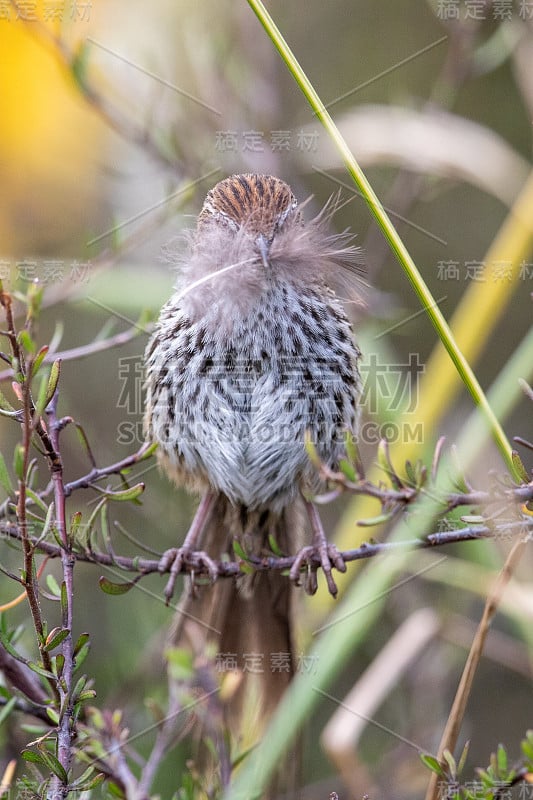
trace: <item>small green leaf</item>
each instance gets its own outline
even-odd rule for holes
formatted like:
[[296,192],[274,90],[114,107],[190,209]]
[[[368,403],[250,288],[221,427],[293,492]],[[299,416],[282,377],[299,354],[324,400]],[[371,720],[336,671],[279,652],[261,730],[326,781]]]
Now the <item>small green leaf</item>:
[[341,459],[339,462],[339,468],[342,473],[349,481],[353,482],[357,482],[357,475],[355,470],[353,466],[350,462],[345,459]]
[[457,772],[458,775],[461,775],[464,769],[470,746],[470,741],[468,740],[465,744],[458,763]]
[[420,758],[423,763],[434,773],[441,777],[446,777],[446,774],[440,763],[437,758],[427,753],[420,753]]
[[112,781],[109,781],[107,785],[107,789],[110,795],[115,798],[119,800],[125,800],[125,796],[121,788],[116,784]]
[[58,678],[61,678],[64,670],[65,659],[62,653],[58,653],[54,658],[52,664],[54,671]]
[[27,666],[34,672],[44,678],[51,680],[55,682],[56,677],[53,673],[39,665],[34,662],[28,661]]
[[36,346],[32,338],[27,329],[23,329],[19,331],[17,336],[17,340],[20,346],[23,347],[26,352],[31,354],[35,353]]
[[41,754],[35,752],[31,750],[23,750],[21,754],[23,759],[28,762],[38,764],[41,766],[47,766]]
[[89,92],[87,81],[87,71],[89,60],[89,55],[90,49],[88,40],[82,40],[76,50],[70,64],[71,73],[76,83],[83,93],[85,94]]
[[99,585],[102,590],[107,594],[112,595],[121,595],[125,594],[131,590],[136,584],[132,582],[124,583],[114,583],[110,581],[106,578],[102,576],[99,580]]
[[35,407],[34,414],[34,420],[38,420],[42,415],[48,403],[47,398],[46,389],[47,391],[48,376],[46,374],[42,374],[40,378],[39,388],[37,394],[37,398],[34,402]]
[[84,662],[90,651],[90,643],[86,642],[83,646],[79,648],[75,657],[75,669],[77,670],[81,667]]
[[149,458],[154,454],[158,447],[157,443],[153,443],[148,447],[146,449],[139,458],[139,463]]
[[243,561],[248,562],[249,558],[245,552],[240,542],[235,538],[233,540],[233,550],[236,556]]
[[511,456],[512,460],[514,466],[518,477],[520,481],[527,484],[530,480],[526,469],[517,451],[512,450]]
[[17,696],[12,696],[7,702],[0,710],[0,727],[8,717],[15,706],[17,702]]
[[70,787],[71,791],[83,791],[87,792],[101,784],[105,779],[105,775],[102,773],[95,773],[95,767],[91,765],[72,783]]
[[49,350],[49,345],[44,345],[46,346],[41,347],[36,356],[33,362],[32,369],[32,377],[34,377],[37,373],[44,360],[45,357]]
[[61,596],[61,590],[58,584],[56,578],[50,573],[46,575],[46,583],[49,590],[51,594],[52,594],[59,599]]
[[51,721],[54,725],[58,725],[60,720],[60,718],[58,712],[54,709],[50,707],[47,707],[46,710],[47,715]]
[[26,661],[17,651],[14,647],[8,635],[4,632],[0,630],[0,642],[4,648],[12,657],[21,662],[26,664]]
[[112,491],[110,490],[101,490],[108,499],[121,502],[126,501],[132,501],[136,499],[144,492],[145,484],[141,482],[123,490]]
[[95,698],[96,696],[96,691],[93,689],[87,689],[82,692],[78,695],[77,702],[86,702],[87,700],[91,700]]
[[14,495],[14,489],[12,485],[11,480],[4,457],[0,452],[0,483],[6,492],[8,496]]
[[62,629],[56,626],[49,634],[46,640],[45,646],[43,648],[44,651],[49,652],[57,647],[69,636],[70,632],[68,629]]
[[503,745],[499,743],[497,751],[497,763],[498,771],[501,777],[503,777],[506,775],[508,767],[508,762],[507,753]]
[[9,402],[3,393],[0,390],[0,409],[6,412],[11,415],[18,413],[14,408]]
[[273,534],[269,534],[268,537],[269,546],[272,552],[278,557],[283,557],[283,553],[278,544]]
[[87,681],[87,675],[81,675],[72,691],[72,698],[74,702],[76,702],[80,694],[85,688]]
[[47,384],[44,408],[49,404],[53,397],[57,388],[61,369],[61,359],[57,359],[52,364]]
[[408,459],[405,463],[405,470],[409,483],[413,487],[417,485],[417,480],[415,471],[411,462]]
[[357,521],[357,525],[363,527],[372,527],[389,521],[395,515],[395,510],[394,510],[377,515],[373,518],[368,518]]
[[62,613],[64,618],[66,618],[68,614],[68,600],[66,584],[63,580],[61,585],[60,596]]
[[83,647],[86,645],[90,638],[88,633],[82,633],[78,638],[75,644],[73,651],[73,657],[76,657]]
[[455,777],[457,773],[457,767],[456,762],[452,754],[449,750],[445,749],[443,752],[443,758],[448,765],[451,777]]
[[26,486],[26,491],[27,495],[40,510],[46,515],[47,515],[49,511],[49,507],[43,501],[33,490]]
[[75,541],[82,519],[82,511],[77,511],[72,515],[70,523],[70,537],[71,541]]
[[49,770],[59,778],[63,785],[68,785],[68,777],[64,768],[55,755],[48,751],[41,750],[41,754]]
[[14,452],[13,463],[13,467],[15,474],[19,480],[23,480],[24,462],[24,447],[20,442],[15,445]]
[[460,520],[468,525],[484,525],[485,521],[482,515],[461,515]]

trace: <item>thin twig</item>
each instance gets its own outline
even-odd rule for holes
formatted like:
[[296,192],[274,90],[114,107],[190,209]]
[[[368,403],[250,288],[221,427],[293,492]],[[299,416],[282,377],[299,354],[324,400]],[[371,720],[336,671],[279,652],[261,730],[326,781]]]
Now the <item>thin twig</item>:
[[[430,549],[466,541],[476,541],[484,539],[509,539],[521,533],[525,535],[533,535],[533,519],[525,519],[489,526],[477,525],[444,532],[435,532],[422,539],[411,539],[395,542],[370,542],[353,549],[342,551],[341,556],[347,562],[366,559],[389,553],[407,550]],[[112,567],[141,576],[160,572],[160,560],[121,556],[77,547],[73,554],[77,560],[107,567]],[[246,562],[236,561],[215,561],[218,572],[218,578],[233,578],[243,575],[241,565],[245,563],[258,572],[290,570],[297,556],[250,556]],[[179,572],[183,573],[208,576],[207,568],[201,559],[196,560],[194,551],[182,565]],[[35,549],[54,559],[61,557],[61,547],[49,541],[41,541],[36,537],[30,539]],[[7,522],[0,525],[0,533],[14,540],[20,541],[21,537],[14,523]],[[320,558],[314,555],[310,557],[310,568],[320,567]]]
[[[84,358],[125,344],[134,339],[141,334],[150,332],[149,328],[136,325],[127,330],[110,337],[104,340],[95,341],[85,345],[63,351],[55,352],[48,352],[44,359],[44,363],[51,363],[58,359],[65,361]],[[0,381],[9,380],[13,378],[13,371],[9,369],[0,373]]]
[[[453,753],[456,746],[474,679],[481,658],[486,637],[493,618],[497,610],[504,591],[512,576],[514,571],[524,552],[531,536],[523,535],[519,540],[515,542],[493,587],[487,598],[483,614],[470,650],[438,750],[438,757],[442,762],[444,750]],[[437,800],[440,794],[439,783],[439,778],[436,773],[432,773],[426,795],[426,800]]]

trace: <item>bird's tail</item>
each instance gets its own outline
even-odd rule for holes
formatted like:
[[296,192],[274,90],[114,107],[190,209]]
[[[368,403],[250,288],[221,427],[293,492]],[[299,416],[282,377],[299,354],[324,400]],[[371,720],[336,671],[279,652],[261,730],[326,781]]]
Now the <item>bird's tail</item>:
[[[236,687],[223,706],[224,722],[238,751],[242,752],[259,741],[269,719],[282,697],[294,673],[295,663],[292,618],[293,591],[289,578],[278,571],[244,573],[240,578],[220,578],[214,585],[196,586],[189,585],[181,599],[172,634],[172,645],[192,652],[197,660],[216,647],[215,668],[221,672],[231,672]],[[259,512],[233,506],[224,496],[219,496],[204,533],[203,548],[212,559],[235,558],[234,541],[248,554],[258,555],[272,552],[272,541],[284,553],[295,552],[300,538],[302,512],[297,503],[278,514],[269,511]],[[288,781],[283,780],[284,785],[295,781],[292,775]]]

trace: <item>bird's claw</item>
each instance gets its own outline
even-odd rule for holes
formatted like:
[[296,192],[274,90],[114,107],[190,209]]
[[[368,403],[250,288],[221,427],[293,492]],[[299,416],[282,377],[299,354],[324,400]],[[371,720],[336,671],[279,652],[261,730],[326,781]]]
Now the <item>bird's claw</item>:
[[170,573],[164,592],[166,603],[168,605],[174,593],[175,584],[177,577],[181,572],[186,571],[193,573],[198,572],[207,572],[211,581],[214,583],[218,576],[218,568],[215,562],[203,551],[197,551],[184,547],[167,549],[159,561],[158,569],[161,574]]
[[334,598],[339,592],[331,571],[333,566],[340,572],[346,572],[346,565],[340,553],[335,545],[325,542],[320,543],[307,546],[301,549],[296,556],[290,571],[290,578],[296,585],[300,585],[300,574],[303,568],[307,565],[307,576],[305,584],[305,589],[308,594],[314,594],[317,590],[318,585],[316,572],[320,565],[325,576],[329,592]]

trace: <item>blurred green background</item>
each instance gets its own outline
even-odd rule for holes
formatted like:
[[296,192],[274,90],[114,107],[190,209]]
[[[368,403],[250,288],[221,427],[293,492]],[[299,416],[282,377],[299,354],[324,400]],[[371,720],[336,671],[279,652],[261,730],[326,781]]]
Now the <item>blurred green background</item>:
[[[176,275],[171,253],[181,247],[177,234],[192,224],[209,186],[233,171],[271,172],[288,181],[301,201],[312,196],[306,212],[310,217],[349,177],[246,2],[96,1],[91,3],[41,3],[7,6],[0,24],[0,271],[6,289],[22,289],[35,277],[45,284],[45,307],[39,323],[38,344],[47,343],[62,323],[61,351],[89,343],[102,331],[113,334],[135,324],[143,310],[155,315],[169,295]],[[505,269],[483,259],[529,172],[533,102],[533,10],[528,3],[491,3],[351,0],[276,2],[268,7],[387,208],[447,319],[473,281],[504,285],[510,279]],[[161,647],[173,612],[162,603],[163,579],[151,577],[124,598],[107,597],[98,588],[99,569],[80,565],[77,570],[77,626],[91,633],[93,648],[86,668],[95,676],[99,705],[124,708],[132,732],[147,723],[141,699],[150,694],[164,702],[165,686]],[[405,617],[421,605],[433,605],[447,626],[448,636],[431,645],[377,713],[380,723],[429,750],[435,751],[465,655],[456,616],[467,630],[480,615],[480,601],[448,585],[420,578],[400,589],[333,693],[341,698]],[[407,371],[412,354],[424,365],[437,338],[393,256],[387,250],[363,201],[343,187],[335,227],[353,231],[364,250],[368,284],[364,305],[353,312],[366,360],[374,353],[382,365],[392,365],[390,380]],[[143,332],[126,346],[63,364],[59,412],[73,416],[84,427],[100,467],[125,457],[142,443],[142,355],[148,336]],[[499,740],[518,756],[518,741],[532,721],[530,654],[517,627],[504,616],[495,623],[503,637],[480,668],[463,733],[473,741],[468,763],[484,765]],[[118,508],[115,517],[138,539],[161,552],[185,533],[196,501],[171,487],[149,462],[143,476],[147,485],[142,507]],[[383,796],[421,797],[427,776],[414,752],[371,724],[363,735],[361,757]],[[481,333],[485,348],[475,370],[484,388],[495,379],[531,326],[532,253],[499,325]],[[311,798],[337,788],[334,769],[321,752],[317,737],[332,708],[325,703],[306,736],[304,772]],[[451,441],[472,405],[465,391],[452,401],[438,430],[423,430],[420,456],[444,433]],[[90,467],[72,429],[62,434],[67,480],[85,473]],[[375,376],[365,420],[387,420],[392,391]],[[531,410],[524,398],[504,425],[508,436],[532,437]],[[470,474],[475,485],[485,487],[489,468],[503,466],[491,447]],[[11,421],[0,420],[1,447],[8,463],[19,432]],[[95,495],[87,490],[69,499],[69,511],[93,507]],[[485,559],[480,544],[454,550],[465,561]],[[13,732],[3,740],[6,756],[16,754],[25,738]],[[8,602],[18,589],[3,579],[0,602]],[[116,532],[115,550],[131,554],[136,550]],[[306,641],[311,600],[302,610],[302,641]],[[367,441],[362,449],[366,464],[372,463],[376,441]],[[332,531],[343,503],[324,513]],[[66,43],[67,59],[58,57],[53,36]],[[3,546],[5,561],[15,568],[17,554]],[[520,669],[497,655],[503,644]],[[10,612],[12,620],[26,620],[25,607]],[[416,380],[411,387],[416,422]]]

